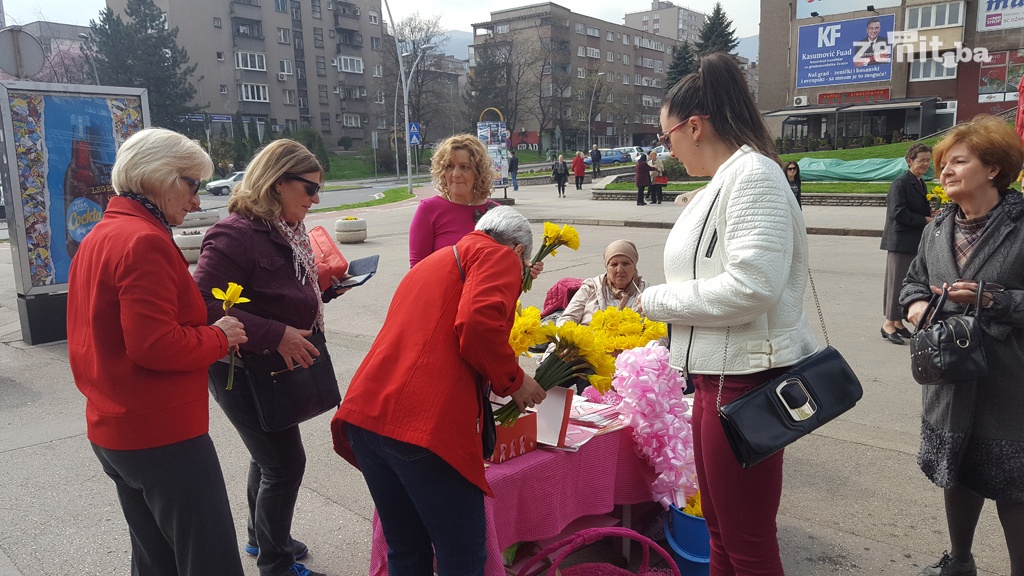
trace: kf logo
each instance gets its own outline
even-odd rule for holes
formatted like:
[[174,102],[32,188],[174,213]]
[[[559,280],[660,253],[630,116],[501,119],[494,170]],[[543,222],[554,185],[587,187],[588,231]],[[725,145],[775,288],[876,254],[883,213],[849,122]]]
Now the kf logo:
[[825,26],[818,29],[818,47],[831,47],[835,46],[836,41],[840,36],[840,25],[832,25],[830,26]]

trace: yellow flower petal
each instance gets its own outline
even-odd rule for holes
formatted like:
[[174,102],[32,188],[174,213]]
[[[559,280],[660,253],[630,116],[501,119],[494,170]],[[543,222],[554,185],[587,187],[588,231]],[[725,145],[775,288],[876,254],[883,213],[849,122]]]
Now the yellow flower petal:
[[214,287],[211,291],[212,295],[217,299],[222,300],[226,300],[227,296],[224,291],[219,288]]

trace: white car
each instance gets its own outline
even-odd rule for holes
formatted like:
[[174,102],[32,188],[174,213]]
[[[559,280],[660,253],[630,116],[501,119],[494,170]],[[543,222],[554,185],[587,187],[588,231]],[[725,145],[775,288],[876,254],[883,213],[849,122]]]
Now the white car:
[[206,186],[206,190],[211,194],[217,196],[230,193],[237,184],[242,181],[245,172],[234,172],[229,174],[226,178],[209,182]]
[[638,161],[640,156],[645,153],[642,147],[638,146],[629,146],[616,148],[614,150],[620,152],[634,162]]
[[671,153],[663,146],[658,146],[652,149],[656,154],[658,159],[663,161],[671,157]]

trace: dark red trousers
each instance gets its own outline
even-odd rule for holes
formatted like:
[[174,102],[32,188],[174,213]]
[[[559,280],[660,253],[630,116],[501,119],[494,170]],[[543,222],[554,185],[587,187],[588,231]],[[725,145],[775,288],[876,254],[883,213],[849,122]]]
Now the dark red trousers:
[[[784,576],[778,545],[776,517],[780,502],[783,476],[783,451],[778,453],[748,469],[741,468],[732,452],[718,416],[716,403],[719,384],[719,375],[690,375],[696,388],[692,420],[696,465],[703,510],[711,540],[710,576]],[[782,370],[772,370],[751,375],[727,376],[724,383],[722,401],[723,405],[778,374]]]

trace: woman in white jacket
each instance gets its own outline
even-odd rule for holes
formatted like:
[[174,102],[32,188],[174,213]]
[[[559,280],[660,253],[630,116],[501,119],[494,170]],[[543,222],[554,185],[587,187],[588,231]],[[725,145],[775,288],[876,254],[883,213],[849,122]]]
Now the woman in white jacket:
[[778,164],[769,132],[752,99],[737,63],[725,53],[702,57],[699,70],[682,79],[669,92],[661,111],[662,142],[684,165],[689,175],[713,177],[710,183],[689,202],[667,238],[664,254],[666,283],[645,288],[639,301],[645,316],[672,324],[671,363],[686,374],[696,386],[692,422],[695,439],[696,464],[704,513],[711,536],[711,575],[784,575],[777,542],[776,516],[782,492],[783,451],[751,468],[741,468],[732,453],[717,415],[717,409],[813,353],[817,344],[801,307],[808,276],[807,238],[801,211]]

